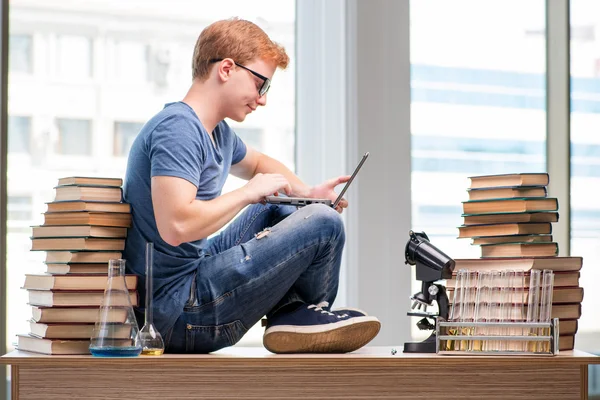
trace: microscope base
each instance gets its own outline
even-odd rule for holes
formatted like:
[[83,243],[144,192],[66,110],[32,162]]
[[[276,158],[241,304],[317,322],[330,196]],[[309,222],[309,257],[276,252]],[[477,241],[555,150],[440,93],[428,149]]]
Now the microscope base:
[[436,353],[436,336],[435,332],[425,340],[421,342],[408,342],[404,343],[403,352],[406,353]]

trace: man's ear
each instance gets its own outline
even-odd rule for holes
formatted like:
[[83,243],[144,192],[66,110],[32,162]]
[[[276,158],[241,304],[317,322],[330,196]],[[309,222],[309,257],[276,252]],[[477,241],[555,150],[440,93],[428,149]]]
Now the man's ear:
[[228,81],[235,66],[235,65],[234,61],[230,58],[226,58],[224,59],[218,63],[217,68],[217,75],[222,82]]

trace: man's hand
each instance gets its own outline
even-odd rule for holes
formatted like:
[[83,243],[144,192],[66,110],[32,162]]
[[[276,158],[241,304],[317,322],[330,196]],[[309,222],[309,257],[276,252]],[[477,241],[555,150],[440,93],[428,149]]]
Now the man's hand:
[[242,189],[246,192],[248,202],[254,204],[263,201],[266,196],[277,195],[280,191],[289,196],[292,192],[292,189],[287,179],[282,174],[267,174],[257,173]]
[[[314,198],[319,198],[328,199],[333,202],[337,199],[338,195],[334,190],[335,187],[339,185],[348,181],[352,176],[348,175],[346,176],[340,176],[340,177],[331,179],[325,182],[310,189],[309,193],[307,197]],[[344,198],[342,198],[335,209],[341,214],[343,211],[343,209],[348,207],[348,201]]]

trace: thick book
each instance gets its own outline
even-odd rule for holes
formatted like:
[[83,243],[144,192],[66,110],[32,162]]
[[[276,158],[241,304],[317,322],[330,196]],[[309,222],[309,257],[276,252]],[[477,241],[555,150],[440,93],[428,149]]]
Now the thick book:
[[29,335],[17,335],[18,337],[17,347],[19,351],[26,351],[51,355],[68,355],[89,354],[90,339],[82,340],[49,339],[36,337]]
[[[54,339],[87,339],[91,338],[95,324],[81,324],[73,323],[69,324],[53,323],[41,323],[33,321],[29,321],[30,326],[30,330],[29,334],[34,337]],[[126,325],[122,325],[112,329],[111,335],[115,338],[121,339],[125,339],[129,337],[131,328]],[[561,325],[561,330],[562,332],[563,325]]]
[[534,234],[529,235],[508,235],[498,236],[478,237],[474,237],[471,244],[474,245],[490,244],[507,243],[547,243],[553,241],[553,235]]
[[500,257],[524,257],[547,256],[558,256],[559,250],[558,243],[554,242],[548,243],[507,243],[489,244],[481,245],[482,258],[493,257],[493,258]]
[[573,335],[564,335],[563,337],[562,333],[560,334],[559,335],[559,351],[564,351],[573,350],[574,348],[575,336]]
[[[562,272],[554,272],[554,287],[579,287],[580,272],[576,271],[564,271]],[[456,285],[456,275],[457,269],[453,275],[453,279],[446,280],[446,287],[450,290],[454,289]],[[524,275],[524,287],[529,287],[530,281],[530,272],[526,272]],[[471,285],[471,286],[475,287],[477,283],[475,280]]]
[[[69,306],[101,306],[104,296],[104,291],[67,291],[45,290],[28,290],[29,305],[52,307]],[[115,306],[127,306],[126,296],[116,296],[112,304]],[[129,291],[129,299],[133,307],[138,306],[138,295],[137,291]]]
[[[578,303],[582,302],[584,296],[584,292],[583,288],[579,287],[557,287],[553,289],[552,296],[552,302],[553,306],[556,304],[563,304]],[[502,303],[502,294],[498,291],[496,296],[490,296],[493,297],[487,301],[491,302],[495,302]],[[528,304],[529,298],[529,290],[527,287],[523,292],[523,304]],[[455,288],[448,287],[448,295],[453,297]]]
[[469,177],[470,181],[470,189],[481,188],[501,187],[512,186],[547,186],[549,183],[549,177],[548,173],[514,173],[512,174],[503,174],[491,175],[473,176]]
[[543,270],[548,269],[555,271],[580,271],[582,266],[583,261],[582,257],[513,257],[491,258],[484,259],[480,258],[460,259],[454,259],[455,263],[455,272],[464,269],[475,271],[485,271],[510,269],[514,270],[529,271],[533,269]]
[[463,220],[463,225],[476,225],[485,224],[508,223],[523,223],[534,222],[538,223],[547,222],[558,222],[559,218],[559,214],[556,212],[533,211],[531,212],[524,212],[512,213],[504,212],[481,214],[462,214]]
[[51,202],[47,203],[47,213],[66,212],[85,211],[106,212],[127,213],[131,213],[131,207],[129,203],[109,202],[102,202],[80,201],[73,200],[75,201],[69,201]]
[[122,259],[122,252],[110,252],[95,251],[91,252],[79,251],[48,251],[46,255],[45,263],[52,263],[108,263],[109,260],[114,259]]
[[[565,319],[579,319],[581,316],[581,303],[574,303],[572,304],[553,304],[552,307],[551,318],[559,318],[560,320]],[[524,306],[524,312],[527,313],[527,305]]]
[[512,223],[510,224],[498,224],[480,225],[462,226],[458,227],[459,233],[459,238],[487,237],[490,236],[516,235],[535,234],[548,234],[552,232],[552,225],[549,223]]
[[119,227],[112,227],[88,225],[64,225],[60,226],[32,226],[32,238],[48,238],[71,237],[89,237],[112,238],[126,238],[127,234],[127,228]]
[[506,212],[513,213],[535,211],[558,211],[558,202],[556,198],[508,198],[506,199],[476,200],[463,202],[463,214],[480,214]]
[[[100,307],[42,307],[32,306],[32,320],[35,322],[50,323],[94,323],[97,321]],[[104,321],[111,323],[124,323],[127,318],[127,310],[124,308],[111,308],[103,315]]]
[[46,263],[46,273],[55,275],[74,274],[102,274],[107,275],[108,271],[108,263]]
[[89,177],[74,176],[68,177],[59,178],[58,182],[58,186],[71,185],[88,185],[103,186],[118,187],[122,186],[123,182],[122,178],[102,177]]
[[547,189],[543,186],[507,186],[509,187],[482,188],[468,189],[469,200],[484,200],[489,199],[527,197],[527,198],[542,197],[547,197]]
[[[26,274],[23,289],[44,290],[51,290],[88,291],[99,290],[104,291],[106,287],[108,279],[108,275],[54,275],[32,274]],[[125,276],[125,282],[128,290],[136,290],[138,279],[137,275],[129,274]]]
[[118,187],[94,186],[90,185],[88,186],[78,185],[71,185],[67,186],[59,186],[55,187],[55,197],[54,201],[71,201],[76,200],[87,201],[122,202],[122,189]]
[[114,250],[119,251],[124,250],[125,244],[125,239],[91,238],[32,238],[32,251],[72,250],[88,250],[103,250],[107,251]]
[[565,335],[573,335],[577,333],[578,329],[578,320],[574,319],[570,320],[559,320],[559,336]]
[[101,226],[124,227],[128,228],[131,227],[131,214],[127,213],[92,212],[88,211],[80,211],[76,212],[44,213],[44,225],[94,225]]

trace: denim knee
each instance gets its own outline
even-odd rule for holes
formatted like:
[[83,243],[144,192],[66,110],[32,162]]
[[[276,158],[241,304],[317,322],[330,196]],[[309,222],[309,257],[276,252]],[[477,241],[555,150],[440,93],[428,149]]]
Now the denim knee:
[[325,230],[329,230],[332,239],[337,238],[343,243],[345,239],[345,231],[341,215],[333,208],[324,204],[312,204],[303,208],[303,211],[307,214],[305,218],[310,220],[311,224],[311,229],[317,229],[322,232]]

